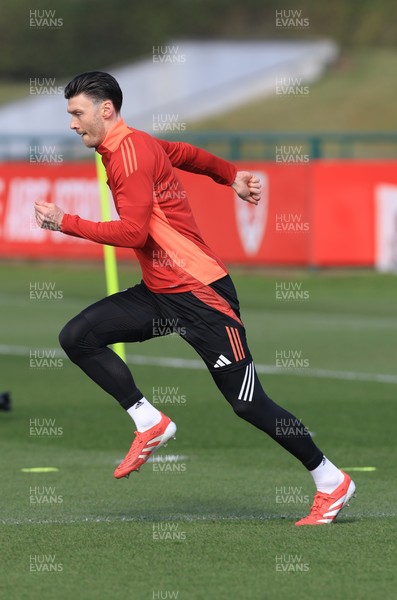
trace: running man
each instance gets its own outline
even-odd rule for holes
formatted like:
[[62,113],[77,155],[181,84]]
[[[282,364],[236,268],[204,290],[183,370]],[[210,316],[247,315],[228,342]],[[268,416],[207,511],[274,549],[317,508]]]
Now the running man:
[[[352,479],[324,456],[300,421],[269,398],[261,386],[247,342],[245,329],[240,317],[239,304],[234,286],[225,266],[204,242],[196,224],[185,192],[178,178],[176,168],[211,177],[215,182],[232,187],[242,200],[257,204],[260,199],[260,181],[250,172],[239,171],[231,164],[189,144],[159,140],[146,133],[127,126],[121,116],[122,92],[117,82],[111,75],[101,72],[88,72],[76,76],[65,88],[72,129],[81,136],[83,143],[101,154],[119,219],[108,222],[94,222],[66,213],[59,207],[44,201],[35,202],[36,220],[41,227],[104,244],[134,249],[142,269],[143,281],[133,287],[105,298],[88,307],[66,324],[60,334],[60,343],[70,359],[104,390],[114,397],[133,420],[136,427],[135,438],[125,458],[115,471],[115,478],[126,477],[145,463],[151,454],[175,435],[176,425],[165,415],[154,407],[137,387],[128,367],[109,346],[117,342],[142,342],[158,335],[157,323],[177,325],[179,333],[201,356],[219,389],[238,416],[265,432],[300,461],[313,477],[317,492],[309,515],[295,525],[318,525],[332,522],[354,493],[355,487]],[[279,435],[280,423],[295,424],[287,436]],[[162,329],[170,333],[170,326]]]

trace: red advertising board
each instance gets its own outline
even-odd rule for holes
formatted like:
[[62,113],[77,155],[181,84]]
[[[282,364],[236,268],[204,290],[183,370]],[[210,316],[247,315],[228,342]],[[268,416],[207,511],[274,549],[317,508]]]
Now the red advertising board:
[[237,197],[230,188],[220,186],[205,178],[198,180],[196,175],[183,173],[181,177],[188,191],[188,195],[197,221],[207,243],[227,262],[247,264],[262,264],[275,265],[279,264],[298,265],[305,264],[308,251],[309,237],[309,219],[310,207],[307,194],[309,171],[306,165],[281,166],[274,163],[239,163],[239,168],[253,171],[261,177],[263,189],[262,199],[258,206],[251,205]]
[[[206,242],[228,263],[259,265],[364,266],[375,265],[381,247],[383,255],[392,256],[397,242],[397,233],[390,225],[390,220],[397,222],[397,162],[389,161],[347,161],[316,161],[305,164],[279,164],[272,162],[239,163],[238,168],[255,171],[262,178],[263,198],[257,208],[238,198],[230,187],[217,185],[210,178],[179,171],[180,177],[184,184],[198,224]],[[94,163],[64,163],[55,165],[20,163],[4,163],[0,175],[0,257],[102,259],[102,249],[100,245],[73,237],[40,229],[34,221],[33,204],[38,197],[56,203],[67,212],[95,221],[100,221],[99,195]],[[134,253],[129,249],[118,249],[118,258],[134,260]],[[111,218],[118,218],[114,210]]]
[[311,232],[313,264],[323,266],[354,265],[361,266],[376,264],[376,241],[377,199],[380,187],[386,184],[397,184],[397,161],[319,161],[313,167],[313,196],[311,200],[312,209],[313,227]]

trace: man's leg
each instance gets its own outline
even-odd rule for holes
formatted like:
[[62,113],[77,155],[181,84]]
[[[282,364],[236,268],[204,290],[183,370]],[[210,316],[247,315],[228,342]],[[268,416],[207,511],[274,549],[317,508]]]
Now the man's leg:
[[253,361],[235,370],[211,370],[211,374],[216,384],[237,415],[263,431],[300,461],[308,470],[312,470],[319,466],[323,458],[323,454],[314,443],[308,431],[300,421],[292,414],[269,398],[263,388],[258,378]]
[[122,359],[108,346],[118,342],[138,342],[151,338],[152,320],[156,315],[155,308],[150,303],[150,298],[145,302],[145,292],[138,286],[105,298],[88,307],[66,324],[59,336],[60,344],[72,362],[76,364],[98,385],[117,400],[123,408],[127,409],[143,397],[136,385],[129,369]]
[[67,324],[60,333],[59,341],[69,358],[76,364],[96,383],[104,390],[115,398],[134,420],[138,434],[126,458],[127,464],[122,463],[115,473],[115,477],[126,476],[131,470],[138,470],[151,454],[175,434],[176,428],[172,421],[150,404],[137,387],[129,369],[124,362],[108,345],[118,342],[140,342],[154,337],[154,324],[159,317],[159,312],[151,294],[142,283],[134,287],[103,299],[84,310]]
[[211,372],[215,382],[238,416],[244,419],[263,431],[299,460],[310,471],[317,489],[317,493],[310,514],[296,523],[296,525],[315,525],[331,523],[354,494],[355,486],[351,478],[327,459],[314,443],[309,433],[300,420],[270,399],[263,389],[257,376],[253,361],[244,367],[236,370]]
[[[245,330],[240,318],[239,305],[233,284],[230,277],[226,277],[208,286],[173,297],[163,299],[180,318],[181,323],[186,329],[185,339],[191,344],[204,360],[217,386],[239,416],[263,431],[294,456],[310,471],[319,493],[324,495],[321,506],[324,510],[324,502],[330,507],[341,499],[342,505],[338,504],[331,517],[319,522],[331,522],[353,493],[355,484],[350,487],[350,478],[324,457],[322,452],[314,443],[307,429],[295,416],[271,400],[264,391],[256,373],[255,367],[247,343]],[[318,524],[319,519],[317,514],[314,522],[306,522],[298,524]],[[319,505],[317,499],[313,507]]]

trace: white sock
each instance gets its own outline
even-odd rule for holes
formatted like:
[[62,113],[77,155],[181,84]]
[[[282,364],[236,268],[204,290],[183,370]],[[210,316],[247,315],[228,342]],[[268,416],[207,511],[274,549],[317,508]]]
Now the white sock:
[[330,461],[324,456],[319,466],[310,472],[318,491],[328,494],[331,494],[342,482],[344,477],[340,469],[339,469]]
[[134,421],[136,428],[138,432],[143,432],[149,429],[160,422],[161,418],[162,418],[159,410],[158,410],[144,397],[127,410],[128,413]]

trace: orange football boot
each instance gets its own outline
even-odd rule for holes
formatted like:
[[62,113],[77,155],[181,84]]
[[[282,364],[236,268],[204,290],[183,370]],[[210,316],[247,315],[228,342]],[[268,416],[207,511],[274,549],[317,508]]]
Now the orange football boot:
[[120,465],[115,469],[114,474],[115,478],[119,479],[123,477],[128,477],[130,472],[134,471],[138,471],[153,453],[166,444],[169,439],[174,438],[175,440],[176,427],[175,423],[168,417],[161,413],[162,418],[159,423],[144,432],[135,432],[135,438],[127,455]]
[[330,495],[322,492],[317,492],[314,498],[314,501],[308,516],[296,522],[295,526],[310,525],[319,525],[332,523],[340,512],[348,503],[355,491],[355,485],[349,475],[341,471],[344,476],[344,480]]

